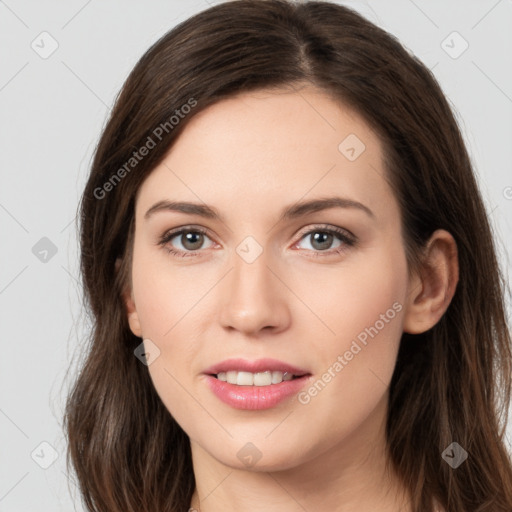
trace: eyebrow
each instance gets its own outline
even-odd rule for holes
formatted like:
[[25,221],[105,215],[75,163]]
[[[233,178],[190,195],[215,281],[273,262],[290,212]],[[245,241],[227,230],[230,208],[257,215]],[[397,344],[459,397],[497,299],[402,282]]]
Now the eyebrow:
[[[341,208],[353,208],[365,212],[370,218],[375,218],[375,215],[370,208],[357,201],[346,198],[338,197],[327,197],[296,203],[289,206],[285,207],[280,216],[278,222],[298,218],[308,214],[336,207]],[[206,218],[225,222],[223,217],[216,209],[205,204],[165,200],[161,200],[148,209],[143,218],[148,220],[154,213],[165,211],[171,211],[197,215]]]

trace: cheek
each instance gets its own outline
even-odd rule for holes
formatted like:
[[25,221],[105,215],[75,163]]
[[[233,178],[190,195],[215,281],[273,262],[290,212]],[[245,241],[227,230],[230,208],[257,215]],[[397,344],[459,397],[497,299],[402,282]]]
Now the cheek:
[[164,346],[169,345],[169,341],[181,339],[176,333],[185,326],[190,324],[190,320],[201,306],[201,302],[215,283],[215,276],[210,272],[204,271],[195,266],[183,267],[176,267],[171,261],[167,261],[165,250],[151,251],[142,249],[134,251],[132,276],[134,295],[143,335],[155,341],[159,340]]
[[[135,246],[133,258],[132,283],[143,339],[148,340],[146,349],[156,346],[159,350],[158,355],[149,366],[148,370],[156,390],[165,405],[175,418],[189,417],[192,413],[194,402],[184,390],[194,393],[190,385],[192,373],[196,368],[194,362],[197,357],[198,345],[196,341],[204,338],[201,331],[204,320],[211,312],[207,311],[207,292],[216,284],[211,271],[200,271],[194,266],[173,268],[164,255]],[[199,409],[193,413],[199,415],[205,411]]]
[[323,281],[322,293],[317,289],[308,296],[322,314],[322,319],[334,333],[327,332],[315,346],[318,372],[316,379],[298,398],[308,411],[314,414],[319,425],[337,425],[331,432],[330,439],[347,435],[363,423],[386,394],[394,369],[402,332],[404,303],[407,286],[407,267],[404,252],[384,247],[361,258],[348,268],[340,269],[338,277],[333,272]]
[[[358,339],[362,342],[379,338],[383,350],[399,341],[402,330],[402,312],[407,288],[407,263],[401,245],[388,243],[362,253],[356,253],[345,261],[335,266],[327,266],[319,265],[305,273],[304,269],[298,270],[290,281],[295,292],[308,306],[311,314],[297,316],[296,320],[302,322],[300,330],[311,333],[307,337],[316,345],[323,356],[332,356],[349,349],[352,341]],[[315,330],[318,337],[310,338]],[[304,275],[309,275],[308,280],[304,279]],[[370,348],[377,351],[379,346]],[[369,341],[365,347],[370,349]]]
[[[316,362],[317,382],[302,396],[302,404],[311,403],[320,415],[328,414],[329,403],[338,403],[352,412],[345,419],[349,422],[362,420],[383,396],[391,380],[402,333],[404,304],[407,287],[407,264],[401,244],[389,242],[359,255],[336,268],[324,269],[312,276],[315,286],[304,287],[298,291],[315,313],[316,318],[310,315],[303,321],[299,330],[310,334],[302,337],[304,342],[314,346],[313,358]],[[344,422],[339,422],[340,429]],[[297,286],[300,278],[298,273]]]

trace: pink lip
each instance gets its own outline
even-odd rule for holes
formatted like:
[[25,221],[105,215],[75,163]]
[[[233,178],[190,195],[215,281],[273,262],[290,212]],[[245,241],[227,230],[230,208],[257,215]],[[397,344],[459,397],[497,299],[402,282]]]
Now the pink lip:
[[241,371],[245,371],[253,373],[262,372],[267,370],[287,372],[298,376],[302,376],[308,374],[308,371],[288,364],[278,360],[267,358],[250,361],[239,358],[234,358],[230,359],[227,359],[208,368],[202,372],[208,375],[215,375],[220,372],[224,372],[232,370]]
[[[254,410],[260,410],[272,408],[287,398],[298,393],[310,380],[312,376],[307,371],[273,359],[262,359],[255,361],[249,361],[241,359],[229,359],[205,369],[207,384],[212,392],[223,402],[237,409]],[[300,377],[292,380],[266,386],[241,386],[218,380],[214,375],[230,370],[245,371],[253,373],[261,372],[266,370],[287,372]]]

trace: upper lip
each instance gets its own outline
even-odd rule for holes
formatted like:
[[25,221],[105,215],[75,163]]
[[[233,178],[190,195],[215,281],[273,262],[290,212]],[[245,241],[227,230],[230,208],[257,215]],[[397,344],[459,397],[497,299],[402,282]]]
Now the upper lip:
[[239,358],[231,358],[215,364],[205,369],[203,373],[211,375],[216,375],[221,372],[234,371],[244,371],[254,373],[269,371],[280,371],[289,373],[297,376],[301,376],[309,374],[309,372],[305,370],[281,361],[274,359],[267,358],[251,361]]

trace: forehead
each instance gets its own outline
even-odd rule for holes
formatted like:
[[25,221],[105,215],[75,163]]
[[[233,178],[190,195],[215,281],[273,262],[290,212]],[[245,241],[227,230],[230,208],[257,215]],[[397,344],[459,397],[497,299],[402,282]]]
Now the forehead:
[[285,204],[302,199],[337,194],[365,203],[372,204],[372,210],[386,207],[393,195],[384,177],[381,140],[368,124],[351,109],[315,88],[304,88],[298,91],[282,90],[268,90],[246,93],[215,103],[193,117],[173,145],[160,165],[153,170],[140,188],[137,203],[137,215],[141,215],[155,202],[162,199],[177,199],[212,204],[221,209],[228,207],[239,215],[263,207],[269,208],[274,204]]

